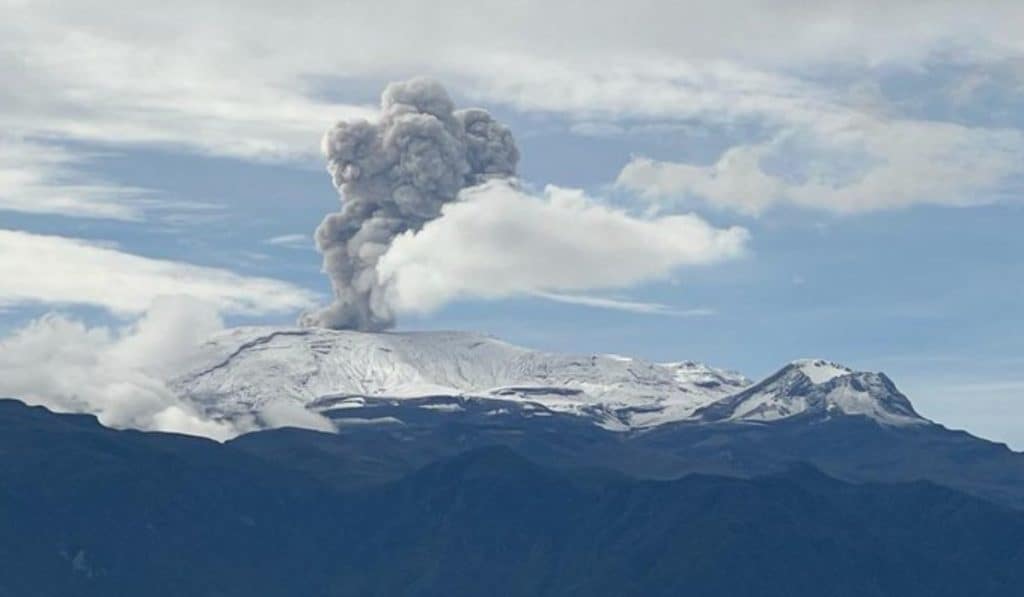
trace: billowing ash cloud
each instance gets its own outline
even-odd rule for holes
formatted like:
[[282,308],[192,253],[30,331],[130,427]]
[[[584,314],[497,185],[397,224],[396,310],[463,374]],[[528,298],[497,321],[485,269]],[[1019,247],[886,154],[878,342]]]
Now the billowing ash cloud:
[[339,329],[380,330],[394,326],[394,316],[375,266],[396,236],[407,231],[418,231],[428,222],[440,217],[442,205],[454,201],[461,190],[493,179],[514,177],[519,154],[509,129],[492,118],[488,112],[478,109],[457,110],[445,89],[433,79],[417,78],[388,85],[383,94],[379,122],[362,121],[340,122],[327,132],[322,142],[329,170],[342,199],[341,210],[326,217],[316,231],[316,243],[324,258],[323,268],[330,278],[336,299],[329,307],[302,316],[301,324]]

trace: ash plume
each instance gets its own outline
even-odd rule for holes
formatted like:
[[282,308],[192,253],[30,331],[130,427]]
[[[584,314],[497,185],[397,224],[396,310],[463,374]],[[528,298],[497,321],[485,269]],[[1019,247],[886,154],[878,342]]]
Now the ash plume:
[[482,109],[456,109],[444,87],[432,79],[417,78],[388,85],[382,96],[380,120],[372,122],[364,120],[338,123],[324,135],[323,148],[333,182],[341,197],[341,211],[327,215],[316,231],[316,246],[323,255],[323,271],[329,276],[335,297],[334,302],[321,310],[303,315],[300,322],[304,326],[373,331],[391,328],[396,321],[376,268],[379,259],[388,249],[393,239],[406,231],[416,231],[440,216],[442,206],[455,200],[461,190],[497,178],[514,177],[519,156],[511,131]]

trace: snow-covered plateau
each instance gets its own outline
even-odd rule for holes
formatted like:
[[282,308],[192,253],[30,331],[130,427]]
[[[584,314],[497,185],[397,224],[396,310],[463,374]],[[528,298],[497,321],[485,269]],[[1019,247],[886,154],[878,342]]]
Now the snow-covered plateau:
[[797,360],[756,385],[738,373],[690,361],[655,363],[614,355],[564,355],[531,350],[482,335],[459,332],[410,332],[368,333],[319,329],[243,327],[226,330],[206,341],[192,359],[168,381],[176,392],[215,418],[252,417],[281,404],[298,405],[336,420],[359,421],[358,411],[381,402],[441,412],[461,410],[467,403],[500,415],[511,407],[535,416],[558,414],[579,415],[606,429],[625,431],[648,428],[672,422],[712,423],[725,421],[764,424],[796,417],[827,418],[846,415],[867,417],[887,426],[926,423],[884,374],[855,371],[823,360]]

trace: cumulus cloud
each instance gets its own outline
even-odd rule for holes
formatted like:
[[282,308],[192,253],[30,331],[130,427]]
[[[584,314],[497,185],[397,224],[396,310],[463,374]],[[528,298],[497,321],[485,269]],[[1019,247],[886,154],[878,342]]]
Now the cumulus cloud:
[[310,306],[316,301],[313,293],[283,281],[266,278],[244,276],[225,270],[139,256],[93,242],[77,239],[0,229],[0,305],[53,304],[75,304],[101,307],[120,315],[141,314],[158,297],[164,295],[188,295],[209,303],[226,313],[253,315],[293,312]]
[[446,205],[440,218],[430,222],[417,232],[411,231],[397,237],[377,265],[379,277],[386,286],[388,300],[400,312],[426,312],[458,298],[494,299],[519,295],[545,293],[570,293],[587,290],[626,287],[642,282],[667,278],[680,267],[713,263],[742,255],[747,246],[748,232],[741,228],[717,229],[696,215],[673,215],[644,219],[597,203],[581,191],[548,186],[541,197],[529,194],[507,183],[495,181],[463,191],[460,201]]
[[161,375],[186,358],[199,339],[221,327],[220,318],[211,306],[183,297],[167,297],[155,302],[150,310],[133,325],[122,329],[91,327],[62,315],[51,314],[31,322],[0,341],[0,395],[16,397],[32,404],[40,404],[57,411],[93,413],[107,426],[185,433],[225,440],[239,433],[235,425],[206,418],[191,405],[179,400],[163,383]]
[[91,326],[65,315],[52,313],[30,322],[0,340],[0,396],[12,397],[57,411],[95,414],[102,424],[112,427],[181,433],[208,437],[220,441],[260,428],[288,426],[330,431],[335,430],[328,420],[297,405],[275,404],[254,417],[227,421],[211,417],[194,404],[176,395],[164,381],[188,367],[200,343],[224,327],[215,305],[184,296],[163,296],[156,298],[148,309],[132,323],[123,327]]
[[665,204],[664,200],[696,198],[720,207],[754,215],[774,206],[786,204],[841,213],[903,208],[918,204],[956,206],[988,204],[1004,198],[1005,191],[1024,160],[1024,136],[1019,131],[973,128],[950,123],[864,119],[837,129],[786,129],[768,142],[732,147],[711,165],[659,161],[637,156],[621,171],[615,184]]

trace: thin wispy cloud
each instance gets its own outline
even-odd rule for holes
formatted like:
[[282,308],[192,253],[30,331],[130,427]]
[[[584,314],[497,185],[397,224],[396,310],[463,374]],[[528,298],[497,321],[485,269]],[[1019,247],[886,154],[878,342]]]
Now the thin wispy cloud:
[[265,244],[290,249],[303,249],[312,250],[314,246],[313,242],[309,235],[303,234],[286,234],[269,238],[264,241]]
[[[510,105],[522,111],[556,112],[583,122],[599,116],[610,126],[624,118],[716,121],[735,124],[762,120],[776,125],[821,128],[850,110],[842,93],[801,72],[818,72],[831,66],[916,68],[955,47],[960,57],[982,66],[1024,56],[1016,26],[1024,17],[1020,3],[994,0],[981,12],[965,4],[909,1],[877,3],[878,11],[864,10],[864,1],[838,0],[813,8],[797,0],[785,0],[767,14],[755,0],[731,0],[711,6],[686,2],[649,2],[646,10],[612,1],[589,2],[587,12],[541,2],[491,3],[479,8],[500,17],[480,22],[453,0],[436,3],[429,24],[405,15],[421,14],[415,2],[398,1],[384,27],[373,3],[313,2],[303,11],[287,11],[270,2],[250,2],[242,12],[212,3],[186,0],[176,4],[175,16],[155,28],[144,10],[127,12],[107,3],[81,2],[71,6],[16,2],[1,29],[0,73],[5,81],[0,121],[10,130],[110,142],[159,144],[251,159],[288,159],[315,156],[319,135],[336,119],[372,115],[372,97],[356,103],[332,102],[323,87],[344,89],[346,80],[379,76],[383,72],[424,72],[457,82],[462,92],[486,103]],[[620,36],[625,17],[642,36]],[[759,19],[736,19],[734,15],[755,13]],[[544,14],[545,27],[536,27],[536,14]],[[439,33],[448,43],[433,43]]]
[[0,134],[0,211],[6,211],[77,218],[104,219],[137,222],[154,217],[166,222],[197,217],[209,217],[219,209],[213,204],[169,198],[160,191],[116,182],[94,174],[99,157],[86,150],[73,150],[54,141],[29,139],[13,135]]
[[84,240],[0,229],[0,305],[86,305],[102,308],[121,315],[139,314],[145,311],[158,296],[183,295],[211,304],[223,313],[253,315],[295,312],[313,305],[316,297],[313,293],[284,281],[242,275],[223,269],[204,267],[182,262],[143,257]]
[[660,303],[625,300],[596,296],[542,292],[536,292],[533,296],[556,302],[581,306],[622,311],[641,314],[677,317],[707,317],[715,314],[716,310],[707,308],[681,309]]
[[146,189],[119,185],[88,174],[85,167],[87,156],[73,153],[58,145],[32,141],[10,135],[2,135],[0,139],[0,210],[79,217],[131,220],[142,220],[146,205],[152,205],[154,193]]
[[850,213],[905,208],[919,204],[954,206],[984,205],[1002,199],[1024,160],[1024,134],[1016,130],[977,128],[939,122],[862,118],[850,113],[850,123],[836,131],[828,128],[786,128],[767,142],[734,146],[711,165],[634,158],[619,174],[616,183],[619,187],[638,192],[666,209],[675,201],[697,200],[718,207],[754,215],[781,204],[840,213]]

